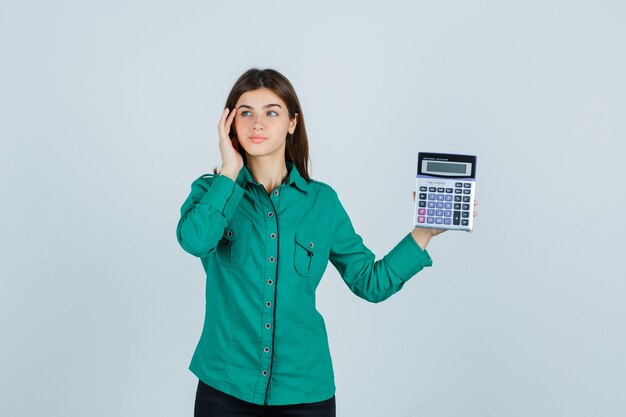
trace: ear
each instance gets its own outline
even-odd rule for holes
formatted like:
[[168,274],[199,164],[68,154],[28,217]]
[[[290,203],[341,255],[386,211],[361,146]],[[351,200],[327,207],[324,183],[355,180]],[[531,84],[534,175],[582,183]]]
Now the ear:
[[293,134],[297,125],[298,119],[298,115],[299,114],[295,113],[294,118],[290,120],[290,121],[288,132],[291,134]]

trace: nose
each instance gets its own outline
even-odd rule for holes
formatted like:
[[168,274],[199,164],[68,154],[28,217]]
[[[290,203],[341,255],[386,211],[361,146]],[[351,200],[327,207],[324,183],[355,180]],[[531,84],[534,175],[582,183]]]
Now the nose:
[[263,125],[262,115],[257,115],[254,121],[253,128],[255,130],[260,130],[264,129],[264,123]]

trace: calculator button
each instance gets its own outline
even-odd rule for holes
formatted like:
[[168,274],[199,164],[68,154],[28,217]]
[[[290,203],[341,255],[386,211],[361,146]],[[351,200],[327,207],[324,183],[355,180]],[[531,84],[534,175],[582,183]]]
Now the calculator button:
[[469,218],[469,212],[467,211],[463,211],[462,214],[462,218],[467,219]]
[[442,217],[443,215],[443,210],[436,210],[436,216]]
[[434,218],[432,217],[428,217],[427,219],[427,223],[431,224],[434,223]]
[[455,203],[454,205],[454,209],[457,210],[461,210],[461,203]]
[[470,197],[468,196],[464,196],[463,198],[463,202],[469,203],[470,201]]
[[437,196],[437,200],[440,201],[444,201],[445,197],[443,194],[438,194]]
[[426,209],[422,208],[418,209],[418,214],[421,215],[425,215],[426,213]]
[[471,183],[464,183],[464,188],[471,188]]
[[437,188],[437,192],[440,193],[444,193],[445,191],[445,189],[441,187],[442,188]]
[[448,193],[453,193],[453,189],[451,188],[446,188],[445,192]]
[[461,202],[462,200],[462,196],[455,196],[454,201],[457,202]]
[[441,218],[435,218],[435,223],[438,224],[443,224],[443,219]]
[[468,226],[469,224],[469,220],[463,219],[462,222],[462,226]]
[[427,187],[425,186],[420,186],[419,190],[422,192],[426,192],[427,191]]
[[430,216],[434,216],[435,214],[435,210],[433,209],[428,209],[427,211],[427,215]]
[[437,196],[435,195],[437,194],[428,194],[428,200],[435,200]]
[[421,200],[425,200],[427,198],[427,194],[425,193],[420,193],[419,195],[419,199]]
[[460,217],[461,212],[459,211],[454,211],[453,216],[453,224],[455,225],[459,225],[460,223]]
[[419,216],[418,219],[418,223],[424,223],[425,221],[425,217],[421,216]]
[[451,218],[444,218],[444,224],[446,225],[450,225],[452,222]]
[[437,202],[436,204],[436,208],[440,209],[444,208],[444,203],[442,202]]
[[419,201],[419,207],[426,207],[426,201]]
[[463,204],[462,207],[463,210],[468,210],[470,209],[470,205],[468,204]]
[[445,201],[451,201],[453,200],[453,196],[451,195],[445,195]]
[[456,189],[455,190],[455,194],[460,194],[462,193],[462,189],[458,188]]
[[445,209],[449,209],[448,210],[452,209],[453,204],[451,203],[445,203]]
[[429,192],[436,192],[436,187],[430,187],[429,190]]
[[447,217],[451,217],[452,215],[452,214],[451,210],[445,210],[444,212],[444,216]]
[[456,182],[455,185],[455,187],[461,187],[463,186],[461,182]]
[[465,189],[464,191],[463,189],[463,194],[467,194],[466,195],[471,193],[471,190],[469,189]]

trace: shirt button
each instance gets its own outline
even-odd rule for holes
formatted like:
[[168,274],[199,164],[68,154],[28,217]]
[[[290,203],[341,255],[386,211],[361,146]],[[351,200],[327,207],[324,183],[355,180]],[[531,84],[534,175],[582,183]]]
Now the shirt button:
[[273,284],[273,280],[272,279],[268,279],[267,282],[267,284],[271,286]]
[[276,196],[280,195],[279,194],[279,191],[278,190],[274,190],[273,194]]
[[270,323],[266,323],[265,326],[266,329],[270,329],[271,328],[271,324]]
[[233,234],[233,232],[231,231],[227,231],[226,235],[229,237],[231,237]]
[[267,376],[268,375],[268,371],[267,370],[263,370],[262,373],[263,376]]
[[314,243],[313,242],[309,242],[308,246],[311,248],[315,247],[314,246]]
[[270,308],[272,305],[272,303],[268,301],[267,303],[266,301],[266,307]]
[[268,217],[273,217],[274,213],[272,212],[268,212]]
[[272,262],[276,261],[275,260],[275,258],[273,257],[269,257],[269,261]]
[[265,353],[269,353],[270,352],[270,348],[269,347],[265,347],[264,350]]
[[276,239],[276,234],[275,233],[271,233],[270,236],[270,238],[274,239],[275,237]]

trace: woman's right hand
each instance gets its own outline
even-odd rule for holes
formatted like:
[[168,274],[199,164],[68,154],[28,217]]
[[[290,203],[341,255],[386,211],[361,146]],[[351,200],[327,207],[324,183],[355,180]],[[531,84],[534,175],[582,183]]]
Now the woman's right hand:
[[239,172],[243,166],[243,159],[239,150],[240,146],[236,137],[231,139],[229,135],[230,129],[236,114],[236,109],[231,112],[229,108],[225,108],[218,125],[219,147],[222,159],[222,167],[219,173],[235,180]]

